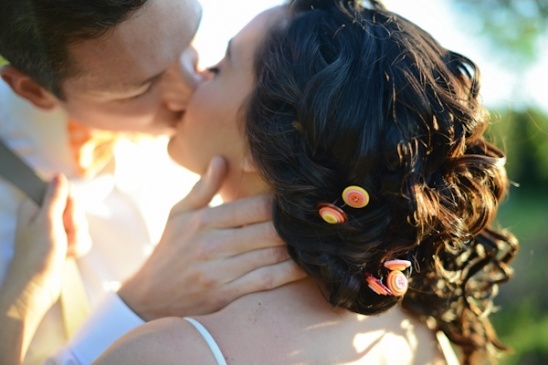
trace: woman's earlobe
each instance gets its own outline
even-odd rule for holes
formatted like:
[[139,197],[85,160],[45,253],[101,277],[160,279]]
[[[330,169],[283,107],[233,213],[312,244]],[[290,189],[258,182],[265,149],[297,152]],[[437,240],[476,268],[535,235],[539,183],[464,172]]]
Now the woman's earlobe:
[[7,65],[0,69],[0,76],[10,87],[16,94],[42,109],[49,110],[57,106],[57,99],[48,91],[42,86],[33,80],[26,74],[20,71],[11,65]]
[[248,173],[253,172],[257,172],[257,167],[255,163],[253,158],[250,153],[247,153],[244,157],[242,163],[242,169],[243,171]]

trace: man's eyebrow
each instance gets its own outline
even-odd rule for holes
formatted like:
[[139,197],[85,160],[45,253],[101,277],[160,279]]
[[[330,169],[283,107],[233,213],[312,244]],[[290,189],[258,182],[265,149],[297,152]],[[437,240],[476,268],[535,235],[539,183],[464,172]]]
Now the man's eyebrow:
[[144,80],[135,82],[122,82],[114,84],[108,85],[98,85],[90,88],[90,94],[105,95],[111,95],[109,94],[118,95],[123,95],[128,94],[137,90],[143,87],[148,84],[153,83],[161,78],[163,71]]
[[141,81],[131,82],[127,82],[111,85],[108,87],[98,89],[97,92],[101,94],[107,93],[120,94],[125,94],[139,89],[150,83],[152,83],[160,79],[164,71],[157,74],[147,78]]

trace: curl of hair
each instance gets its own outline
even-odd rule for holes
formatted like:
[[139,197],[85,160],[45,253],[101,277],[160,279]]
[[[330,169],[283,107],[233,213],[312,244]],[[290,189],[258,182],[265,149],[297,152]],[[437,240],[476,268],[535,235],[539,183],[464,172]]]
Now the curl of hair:
[[[464,364],[480,361],[506,348],[498,340],[487,316],[492,307],[497,285],[509,279],[511,270],[507,263],[517,254],[518,243],[511,234],[491,227],[499,204],[506,194],[508,183],[503,152],[486,140],[483,134],[488,122],[488,114],[478,101],[480,73],[473,62],[461,55],[444,49],[427,33],[409,21],[386,10],[374,0],[368,8],[354,1],[295,0],[289,5],[290,19],[271,32],[256,56],[256,87],[249,100],[246,126],[250,148],[264,178],[275,189],[274,224],[281,237],[286,241],[292,258],[325,289],[330,304],[363,314],[378,314],[398,303],[422,319],[431,321],[462,349]],[[397,258],[410,260],[409,289],[404,298],[376,295],[363,280],[365,271],[382,278],[387,275],[382,262]],[[348,185],[358,185],[369,191],[370,203],[363,209],[343,207],[348,216],[347,223],[334,225],[325,223],[318,214],[318,204],[322,202],[341,203],[341,193]]]

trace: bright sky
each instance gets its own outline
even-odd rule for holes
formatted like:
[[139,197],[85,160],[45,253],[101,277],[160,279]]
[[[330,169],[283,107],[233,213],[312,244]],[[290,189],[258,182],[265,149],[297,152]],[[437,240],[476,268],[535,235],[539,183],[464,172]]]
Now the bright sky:
[[[483,43],[458,29],[457,19],[450,12],[447,0],[384,0],[385,5],[391,10],[410,19],[429,32],[445,47],[466,55],[479,65],[482,75],[482,93],[485,103],[490,107],[508,105],[519,106],[533,103],[541,107],[548,113],[548,99],[546,92],[548,81],[548,47],[542,47],[545,51],[537,64],[526,69],[504,69],[504,60],[492,54],[487,54]],[[214,64],[222,57],[228,40],[238,32],[247,22],[264,9],[284,3],[284,0],[201,0],[204,12],[202,23],[195,43],[201,54],[201,66],[208,66]],[[548,45],[548,35],[542,40],[544,45]],[[523,85],[517,82],[521,79],[527,80]]]

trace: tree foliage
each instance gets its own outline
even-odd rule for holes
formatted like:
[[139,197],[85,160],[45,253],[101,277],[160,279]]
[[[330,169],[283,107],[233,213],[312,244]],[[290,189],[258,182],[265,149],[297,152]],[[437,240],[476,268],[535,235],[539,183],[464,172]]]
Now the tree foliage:
[[475,36],[483,37],[486,41],[486,46],[496,52],[503,53],[505,58],[510,62],[521,65],[534,62],[540,52],[546,45],[541,45],[541,42],[546,43],[548,39],[547,31],[548,1],[542,0],[452,0],[451,4],[465,23],[471,23],[463,27],[464,31],[472,32]]
[[[547,251],[546,240],[548,236],[547,218],[548,195],[545,190],[548,185],[548,117],[545,112],[531,105],[515,111],[510,103],[506,109],[491,110],[491,122],[490,135],[494,142],[506,151],[508,175],[518,187],[512,187],[509,199],[502,206],[498,220],[504,227],[508,227],[519,237],[521,250],[514,263],[515,275],[506,287],[502,286],[498,303],[501,307],[500,317],[494,316],[495,326],[500,332],[502,340],[514,349],[515,353],[503,359],[500,364],[548,364],[548,347],[546,327],[548,320],[546,309],[548,298],[546,291],[539,291],[538,287],[544,287],[548,278],[548,271],[544,263]],[[548,44],[548,0],[449,0],[463,32],[482,39],[486,51],[503,59],[506,70],[519,75],[528,67],[539,61],[541,53],[546,51]]]
[[535,188],[544,189],[548,184],[548,118],[542,111],[532,108],[524,110],[500,110],[491,112],[491,119],[492,127],[490,131],[491,137],[497,145],[502,146],[508,155],[507,166],[509,176],[515,183],[528,188]]

